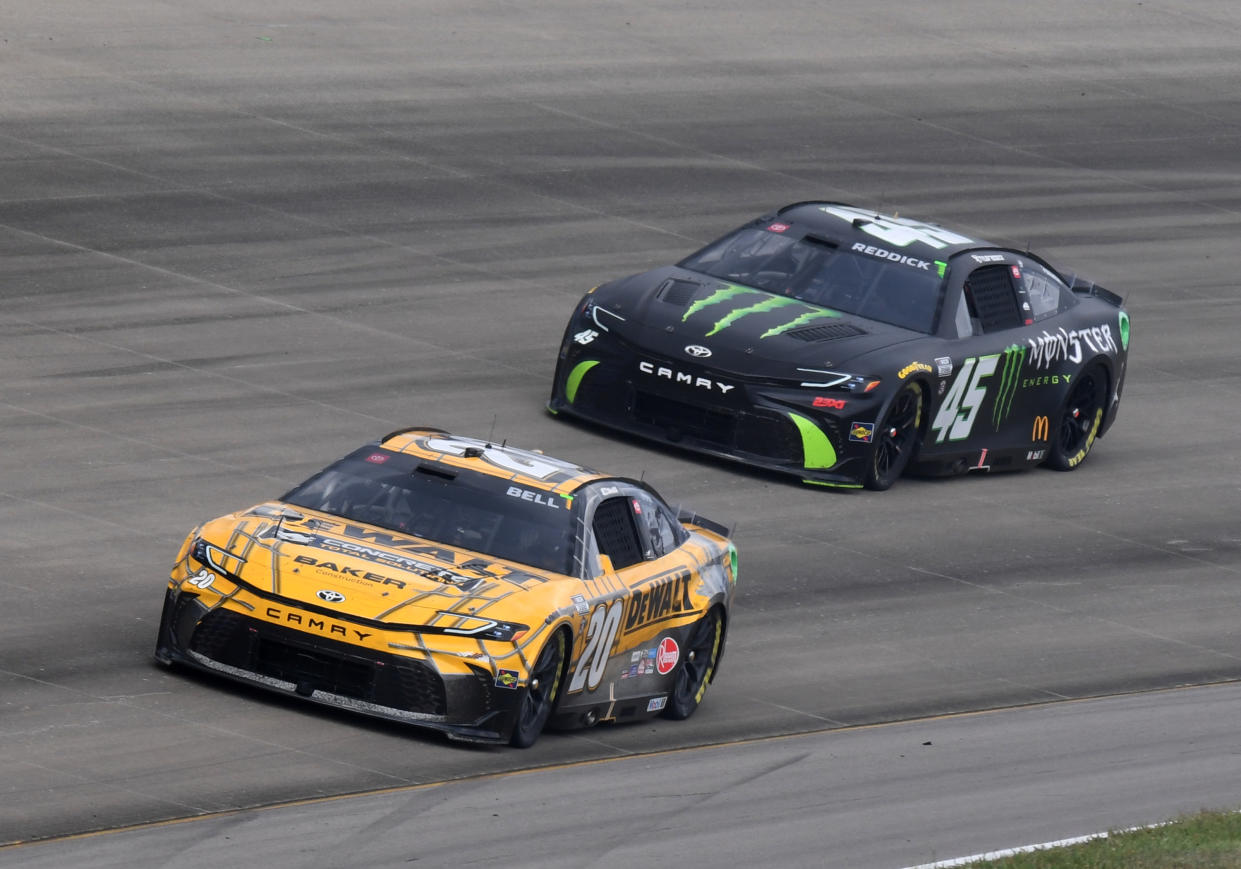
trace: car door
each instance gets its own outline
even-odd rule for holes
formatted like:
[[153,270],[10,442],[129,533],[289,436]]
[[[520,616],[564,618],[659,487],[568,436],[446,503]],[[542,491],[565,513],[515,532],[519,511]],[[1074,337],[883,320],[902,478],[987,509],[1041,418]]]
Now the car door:
[[963,459],[969,468],[988,470],[1025,464],[1049,437],[1047,411],[1033,413],[1042,406],[1030,402],[1040,396],[1031,394],[1026,369],[1026,359],[1036,315],[1025,287],[1021,259],[1009,252],[970,253],[965,259],[967,265],[946,298],[949,356],[935,359],[941,378],[941,393],[933,403],[922,453],[926,456]]
[[[663,635],[671,626],[680,627],[695,617],[689,593],[693,572],[691,563],[681,546],[687,534],[668,508],[638,487],[618,486],[615,494],[600,500],[591,514],[587,545],[601,565],[602,581],[619,589],[620,594],[593,606],[581,637],[585,644],[569,678],[567,694],[619,699],[656,693],[659,689],[658,649]],[[578,696],[574,703],[586,700],[585,696]]]

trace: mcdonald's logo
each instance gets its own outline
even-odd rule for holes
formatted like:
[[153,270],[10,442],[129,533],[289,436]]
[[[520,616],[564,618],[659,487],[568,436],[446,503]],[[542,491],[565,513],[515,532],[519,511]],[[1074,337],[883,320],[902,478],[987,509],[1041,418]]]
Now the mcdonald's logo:
[[1039,442],[1046,442],[1049,438],[1049,419],[1045,414],[1034,418],[1032,429],[1032,441]]

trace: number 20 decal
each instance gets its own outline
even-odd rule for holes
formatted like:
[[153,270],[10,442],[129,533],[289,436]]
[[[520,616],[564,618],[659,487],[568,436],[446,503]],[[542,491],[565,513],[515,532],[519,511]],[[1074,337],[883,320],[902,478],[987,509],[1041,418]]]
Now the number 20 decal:
[[568,692],[573,693],[582,690],[584,683],[592,692],[598,687],[602,678],[609,655],[616,638],[624,608],[622,599],[616,599],[610,605],[600,604],[592,612],[587,631],[587,643],[569,684]]
[[963,362],[959,373],[945,397],[932,423],[932,430],[936,432],[936,443],[943,443],[946,438],[951,441],[962,440],[969,436],[979,409],[986,396],[986,387],[981,385],[982,380],[994,373],[1000,355],[995,354],[976,358],[968,358]]

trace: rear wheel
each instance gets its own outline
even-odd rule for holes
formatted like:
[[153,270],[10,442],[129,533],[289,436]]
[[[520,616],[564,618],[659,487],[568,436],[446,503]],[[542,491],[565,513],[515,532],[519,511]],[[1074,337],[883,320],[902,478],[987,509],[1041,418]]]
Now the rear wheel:
[[519,704],[515,723],[510,739],[510,745],[523,748],[533,745],[541,733],[556,703],[561,682],[567,644],[564,630],[558,630],[541,651],[532,668],[526,689]]
[[908,466],[918,445],[923,399],[922,389],[915,383],[907,383],[897,394],[881,426],[877,427],[873,449],[864,484],[869,490],[882,491],[891,487],[899,478]]
[[1107,397],[1107,376],[1101,364],[1093,364],[1079,374],[1060,412],[1051,435],[1052,439],[1045,464],[1054,469],[1064,471],[1072,470],[1083,462],[1092,448],[1103,418]]
[[663,717],[681,721],[691,716],[701,703],[718,662],[722,647],[724,626],[721,610],[716,606],[692,626],[681,661],[676,671],[673,690],[662,713]]

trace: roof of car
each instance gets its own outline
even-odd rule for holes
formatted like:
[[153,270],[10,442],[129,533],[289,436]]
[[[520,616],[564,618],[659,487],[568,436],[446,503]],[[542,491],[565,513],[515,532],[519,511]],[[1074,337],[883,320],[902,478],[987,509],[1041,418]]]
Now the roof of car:
[[509,446],[504,442],[496,443],[455,435],[442,430],[426,427],[412,427],[393,432],[380,439],[380,445],[387,450],[417,456],[437,463],[467,469],[512,481],[515,485],[560,494],[569,493],[590,482],[602,479],[617,479],[587,467],[532,451]]
[[980,248],[995,248],[999,246],[929,222],[886,214],[841,203],[826,201],[807,201],[786,205],[773,214],[762,217],[759,221],[785,225],[828,238],[853,244],[859,243],[903,254],[920,256],[933,260],[941,260],[963,251]]

